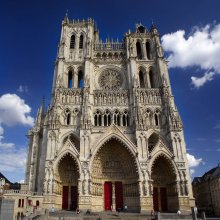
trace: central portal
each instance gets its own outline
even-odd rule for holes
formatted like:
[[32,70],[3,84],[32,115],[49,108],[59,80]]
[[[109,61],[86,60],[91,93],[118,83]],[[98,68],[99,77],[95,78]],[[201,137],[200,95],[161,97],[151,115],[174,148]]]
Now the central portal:
[[139,189],[138,176],[136,162],[130,151],[120,142],[116,139],[111,139],[101,147],[95,156],[93,161],[92,168],[92,199],[93,199],[92,203],[95,209],[100,211],[105,210],[122,211],[126,205],[128,210],[129,211],[140,211],[140,206]]
[[[112,205],[113,198],[115,198],[115,202],[116,210],[118,211],[122,211],[124,206],[123,205],[123,187],[122,182],[118,182],[120,181],[114,183],[110,182],[105,182],[104,185],[104,198],[105,210],[112,210],[112,209],[113,203]],[[112,187],[113,189],[113,184],[115,189],[114,192],[113,192]],[[115,191],[115,194],[112,194],[114,193]]]

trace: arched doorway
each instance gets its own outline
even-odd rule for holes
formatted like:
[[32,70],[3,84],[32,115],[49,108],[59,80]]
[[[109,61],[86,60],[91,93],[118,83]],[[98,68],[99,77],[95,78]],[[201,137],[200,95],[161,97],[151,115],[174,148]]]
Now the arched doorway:
[[178,209],[178,194],[176,186],[176,177],[175,170],[171,162],[166,156],[162,155],[159,155],[155,160],[152,167],[151,172],[151,178],[153,181],[153,200],[154,210],[163,212],[174,211],[176,212]]
[[58,164],[57,171],[57,175],[56,177],[57,181],[59,190],[60,189],[62,197],[62,209],[71,210],[76,210],[76,209],[78,205],[78,183],[79,175],[78,166],[76,161],[70,153],[66,153],[60,160]]
[[130,151],[120,142],[116,139],[111,139],[103,145],[96,154],[93,161],[92,166],[92,195],[95,203],[99,210],[122,210],[126,204],[128,211],[139,211],[140,209],[139,186],[138,179],[138,173],[135,158],[132,156]]

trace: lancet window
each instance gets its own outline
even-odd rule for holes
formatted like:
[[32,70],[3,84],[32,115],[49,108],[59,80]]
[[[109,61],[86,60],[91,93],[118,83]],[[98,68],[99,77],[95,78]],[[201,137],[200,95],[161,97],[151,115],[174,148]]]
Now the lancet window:
[[151,58],[151,47],[149,42],[146,42],[146,47],[147,59],[150,60]]
[[66,120],[66,125],[70,125],[71,123],[71,114],[69,109],[67,109],[65,110]]
[[83,88],[84,84],[83,77],[83,72],[80,70],[78,73],[78,88]]
[[150,154],[152,152],[154,148],[157,144],[159,140],[159,135],[155,133],[154,133],[149,137],[148,142],[148,150]]
[[94,122],[95,126],[102,126],[102,115],[100,111],[98,109],[95,113],[94,118]]
[[140,42],[137,42],[136,44],[137,58],[141,60],[143,58],[142,53],[141,45]]
[[139,74],[139,78],[140,88],[145,88],[144,75],[142,71],[140,69]]
[[73,86],[73,75],[71,69],[68,73],[68,88],[72,88]]
[[112,113],[108,110],[107,110],[103,113],[99,110],[97,110],[94,114],[94,125],[97,126],[109,126],[113,123],[118,126],[129,126],[129,114],[127,110],[125,110],[122,112],[118,111],[120,110],[116,110]]
[[149,73],[150,84],[151,88],[155,88],[155,83],[154,74],[152,70],[150,70]]
[[161,122],[160,117],[161,119],[160,111],[157,109],[154,114],[154,122],[155,126],[160,126]]
[[70,49],[74,49],[75,47],[75,36],[74,33],[71,37],[70,42]]
[[83,35],[80,35],[79,42],[79,49],[83,49]]

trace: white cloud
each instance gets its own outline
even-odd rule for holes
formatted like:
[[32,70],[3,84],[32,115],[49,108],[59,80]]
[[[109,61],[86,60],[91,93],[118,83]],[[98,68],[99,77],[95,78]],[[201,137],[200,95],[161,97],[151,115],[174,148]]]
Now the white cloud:
[[0,97],[0,125],[4,124],[10,126],[20,124],[33,126],[34,122],[34,119],[29,115],[31,111],[31,109],[26,103],[25,105],[25,101],[15,94],[5,94]]
[[203,161],[202,162],[202,158],[197,159],[195,156],[188,153],[186,154],[189,166],[189,168],[196,167],[200,165]]
[[168,59],[170,68],[181,67],[179,68],[194,67],[192,66],[198,67],[206,73],[201,77],[191,76],[192,84],[197,88],[201,87],[207,82],[213,80],[213,76],[216,74],[220,74],[220,64],[219,60],[220,52],[220,23],[215,25],[207,25],[201,28],[197,27],[194,27],[192,33],[187,37],[184,30],[179,30],[173,33],[165,34],[161,39],[164,50],[168,52]]
[[34,120],[30,115],[31,109],[26,103],[25,105],[25,101],[15,94],[5,94],[1,96],[0,97],[0,171],[9,172],[24,171],[24,169],[26,161],[26,150],[25,148],[16,146],[14,143],[7,142],[3,142],[4,137],[3,136],[4,132],[3,125],[11,126],[20,125],[24,125],[33,126],[34,122]]
[[27,157],[25,148],[17,148],[14,146],[10,148],[0,148],[0,171],[9,172],[15,172],[20,170],[24,171],[25,166],[26,162],[26,157]]
[[18,92],[23,93],[27,93],[28,91],[28,86],[24,85],[23,87],[23,85],[19,85],[19,88],[17,90]]
[[191,169],[189,170],[190,172],[191,177],[195,172],[195,169]]
[[213,72],[207,72],[201,77],[195,77],[193,76],[191,77],[192,83],[193,84],[195,88],[199,88],[209,81],[212,81],[213,80],[213,76],[217,73]]

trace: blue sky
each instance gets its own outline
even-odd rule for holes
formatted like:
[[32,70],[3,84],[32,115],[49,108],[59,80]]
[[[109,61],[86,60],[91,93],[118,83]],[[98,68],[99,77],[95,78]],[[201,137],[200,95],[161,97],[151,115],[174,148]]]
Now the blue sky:
[[27,144],[26,133],[31,126],[43,96],[47,97],[45,103],[49,104],[52,83],[54,64],[61,28],[61,22],[67,10],[71,19],[81,19],[91,17],[96,20],[102,39],[108,37],[121,40],[125,32],[135,28],[135,24],[140,22],[149,28],[153,19],[162,37],[162,42],[166,50],[166,56],[169,61],[169,70],[172,88],[177,106],[180,112],[184,125],[185,138],[192,167],[193,176],[201,175],[206,171],[220,162],[220,104],[219,100],[220,76],[220,65],[218,60],[220,56],[220,15],[219,11],[220,5],[219,0],[179,1],[169,1],[157,0],[153,1],[143,0],[114,0],[110,1],[100,0],[90,1],[86,0],[40,1],[22,1],[2,1],[0,8],[0,24],[1,28],[0,39],[0,150],[0,171],[12,181],[19,181],[24,179],[24,168]]

